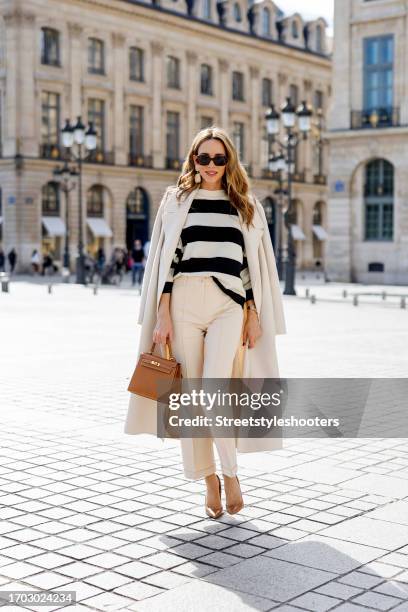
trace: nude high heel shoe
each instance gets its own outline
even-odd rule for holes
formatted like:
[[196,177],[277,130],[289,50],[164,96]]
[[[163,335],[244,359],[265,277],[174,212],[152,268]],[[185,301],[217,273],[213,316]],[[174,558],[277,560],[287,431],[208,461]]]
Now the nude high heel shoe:
[[[242,497],[242,491],[241,493],[241,504],[237,505],[229,505],[227,504],[226,508],[228,513],[231,514],[235,514],[242,510],[244,506],[244,503]],[[237,481],[240,487],[238,476],[236,476]]]
[[[224,512],[222,505],[218,509],[214,509],[208,506],[207,503],[207,495],[206,493],[205,502],[205,509],[207,516],[214,519],[219,518]],[[220,502],[221,504],[221,482],[219,476],[216,474],[219,484],[219,488]]]

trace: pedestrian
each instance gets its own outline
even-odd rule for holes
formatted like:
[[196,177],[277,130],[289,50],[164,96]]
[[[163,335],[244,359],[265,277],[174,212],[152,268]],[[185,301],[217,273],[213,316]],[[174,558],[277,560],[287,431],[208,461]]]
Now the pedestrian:
[[31,261],[32,271],[35,277],[40,271],[40,264],[41,262],[39,253],[37,249],[34,249],[31,256]]
[[47,275],[52,275],[52,274],[54,270],[53,259],[51,253],[49,252],[44,255],[42,265],[42,273],[41,271],[42,276]]
[[99,247],[97,252],[96,259],[96,268],[100,275],[102,275],[106,259],[106,256],[103,248]]
[[[154,224],[140,303],[138,322],[141,326],[139,341],[139,353],[151,350],[152,342],[162,345],[170,342],[173,357],[181,364],[182,376],[194,379],[219,378],[280,378],[274,336],[286,333],[282,298],[270,234],[263,206],[251,192],[247,174],[239,159],[233,143],[224,129],[211,127],[200,131],[194,138],[176,185],[168,188],[163,196]],[[222,514],[221,481],[216,471],[214,442],[218,452],[225,490],[227,511],[233,515],[243,508],[244,503],[237,474],[237,451],[258,452],[282,447],[282,439],[260,436],[180,438],[185,478],[195,480],[204,478],[206,483],[205,511],[209,517],[216,518]],[[149,433],[157,436],[157,402],[131,392],[124,432],[131,434]]]
[[0,248],[0,272],[5,272],[5,254],[2,248]]
[[17,254],[14,247],[9,251],[8,256],[8,260],[10,268],[10,273],[13,273],[14,271],[17,260]]
[[141,283],[142,285],[145,258],[144,251],[142,247],[142,243],[140,239],[136,239],[134,242],[134,246],[131,254],[133,262],[132,267],[132,287],[137,283],[140,289]]

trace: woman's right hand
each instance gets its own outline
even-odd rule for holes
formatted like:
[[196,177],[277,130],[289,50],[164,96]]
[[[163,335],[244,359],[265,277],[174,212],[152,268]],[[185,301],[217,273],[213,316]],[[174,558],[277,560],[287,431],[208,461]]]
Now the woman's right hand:
[[153,332],[153,341],[157,344],[166,344],[167,338],[171,343],[173,340],[173,327],[169,310],[165,310],[158,313],[156,325]]

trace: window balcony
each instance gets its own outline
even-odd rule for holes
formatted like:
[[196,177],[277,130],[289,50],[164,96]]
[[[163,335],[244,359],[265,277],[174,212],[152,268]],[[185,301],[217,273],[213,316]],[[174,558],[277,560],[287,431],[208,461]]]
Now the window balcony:
[[130,152],[128,156],[128,165],[130,166],[139,167],[152,168],[153,166],[153,160],[151,155],[147,156],[143,154],[139,154]]
[[184,160],[178,159],[179,158],[174,158],[166,157],[166,169],[179,170],[181,170],[182,166]]
[[351,111],[351,129],[369,129],[393,127],[398,127],[400,124],[400,109],[397,107],[391,107],[387,108],[381,108],[372,110],[360,111]]
[[262,168],[261,173],[261,178],[266,179],[277,181],[279,181],[279,172],[274,172],[272,171],[267,168]]
[[323,175],[317,174],[319,175],[314,175],[313,180],[314,184],[319,185],[327,185],[327,175]]
[[63,159],[63,147],[57,144],[45,143],[40,145],[40,158],[44,159],[59,160]]
[[105,151],[100,149],[96,149],[89,152],[84,160],[87,163],[94,163],[99,164],[114,165],[114,155],[113,151]]
[[294,172],[292,176],[292,180],[295,182],[300,183],[306,183],[306,176],[304,171],[300,172]]

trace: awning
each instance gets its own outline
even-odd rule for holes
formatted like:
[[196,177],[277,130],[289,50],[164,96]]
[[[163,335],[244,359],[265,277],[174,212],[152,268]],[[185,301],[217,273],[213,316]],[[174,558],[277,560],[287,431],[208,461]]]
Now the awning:
[[62,218],[58,217],[42,217],[42,222],[46,229],[49,236],[65,236],[66,232],[65,224]]
[[327,240],[328,236],[328,234],[324,228],[320,225],[312,225],[312,229],[317,238],[322,241],[325,240]]
[[91,231],[95,237],[112,237],[113,233],[109,226],[103,218],[87,217],[87,223]]
[[299,226],[295,224],[292,224],[291,226],[291,230],[292,236],[294,240],[305,240],[306,238],[303,232]]

